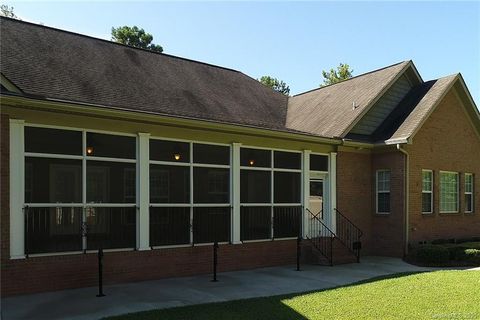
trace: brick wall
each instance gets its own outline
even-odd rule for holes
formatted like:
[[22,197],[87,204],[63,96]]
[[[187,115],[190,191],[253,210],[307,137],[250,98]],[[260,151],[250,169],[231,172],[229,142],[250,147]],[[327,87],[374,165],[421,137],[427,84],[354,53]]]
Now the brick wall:
[[[67,255],[44,257],[32,257],[20,260],[9,260],[2,263],[2,295],[10,295],[91,286],[95,286],[97,282],[97,257],[95,253]],[[162,249],[147,251],[106,252],[104,258],[104,283],[109,284],[124,282],[203,274],[212,273],[212,246],[190,247]],[[237,245],[220,245],[218,253],[218,272],[279,265],[294,264],[296,260],[296,240],[282,240],[278,241],[259,242]]]
[[[362,254],[392,256],[403,257],[404,237],[404,211],[403,207],[404,181],[404,156],[398,151],[393,149],[382,152],[370,153],[338,152],[337,193],[337,208],[362,230]],[[391,214],[376,214],[376,172],[380,169],[391,169]]]
[[372,249],[370,244],[371,232],[372,202],[371,203],[372,194],[371,153],[346,152],[338,152],[337,159],[337,207],[340,212],[346,216],[363,231],[363,235],[361,239],[362,243],[361,255],[372,254]]
[[[404,203],[404,178],[405,156],[397,150],[393,150],[388,152],[376,153],[372,155],[372,227],[372,235],[371,239],[372,245],[372,250],[376,255],[380,255],[402,257],[404,253],[405,216]],[[376,170],[387,169],[391,170],[390,187],[390,204],[391,210],[389,214],[376,214]]]
[[[436,239],[463,238],[475,236],[480,236],[480,138],[475,132],[459,100],[452,89],[441,102],[413,139],[413,144],[406,147],[410,155],[410,180],[409,239],[411,244],[416,244],[420,241],[428,241]],[[460,211],[456,214],[448,214],[440,213],[439,207],[440,191],[440,170],[447,171],[455,171],[460,173]],[[421,169],[429,169],[434,171],[434,214],[422,214],[421,207],[422,178]],[[465,204],[464,199],[464,172],[474,173],[475,213],[471,214],[464,213]]]

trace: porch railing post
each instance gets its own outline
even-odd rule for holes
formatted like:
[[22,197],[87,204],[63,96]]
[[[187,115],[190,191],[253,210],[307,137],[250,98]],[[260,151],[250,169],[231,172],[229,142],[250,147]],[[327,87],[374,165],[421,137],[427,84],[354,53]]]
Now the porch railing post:
[[98,251],[98,287],[99,291],[97,295],[96,296],[98,297],[102,297],[106,295],[103,292],[103,250],[101,247]]
[[219,242],[215,241],[213,247],[213,279],[210,281],[215,282],[217,282],[217,274],[218,252],[218,243]]
[[302,237],[299,235],[297,239],[297,267],[296,271],[300,271],[300,266],[301,250],[301,243]]

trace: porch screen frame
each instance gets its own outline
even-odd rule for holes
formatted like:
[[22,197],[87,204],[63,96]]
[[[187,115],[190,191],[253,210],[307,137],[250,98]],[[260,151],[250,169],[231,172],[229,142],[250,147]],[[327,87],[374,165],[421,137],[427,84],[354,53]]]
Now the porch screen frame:
[[[229,144],[199,141],[195,141],[182,139],[176,139],[167,137],[151,136],[148,141],[155,140],[173,142],[185,143],[189,144],[189,162],[162,161],[149,159],[149,169],[151,165],[179,166],[189,168],[189,201],[185,203],[158,203],[152,202],[149,194],[148,199],[149,208],[189,208],[190,216],[189,229],[190,227],[190,239],[189,243],[183,244],[161,245],[150,245],[151,249],[155,249],[213,245],[213,242],[204,242],[198,243],[194,242],[194,232],[193,228],[194,220],[194,212],[195,208],[230,208],[230,223],[229,230],[230,234],[229,241],[222,241],[218,244],[224,244],[231,243],[233,234],[232,225],[233,218],[232,195],[232,146]],[[195,168],[216,168],[229,170],[228,199],[228,203],[195,203],[194,198],[194,174]],[[196,163],[194,157],[194,145],[206,145],[228,147],[229,153],[229,165],[217,164],[212,164]],[[149,170],[149,181],[151,176],[150,168]]]
[[[303,200],[304,194],[303,181],[304,177],[303,172],[304,163],[302,151],[273,148],[268,148],[245,145],[241,145],[240,152],[241,154],[242,149],[248,149],[265,150],[270,152],[270,166],[268,167],[240,166],[240,175],[243,170],[250,171],[255,171],[270,172],[270,202],[266,203],[254,203],[242,202],[240,197],[240,215],[242,207],[270,207],[270,237],[262,239],[241,240],[242,243],[254,242],[295,239],[297,237],[275,237],[274,230],[274,212],[276,207],[301,207],[300,216],[303,216]],[[284,172],[297,173],[300,175],[299,188],[300,189],[299,202],[291,203],[285,203],[275,202],[275,172]],[[296,169],[276,168],[274,161],[276,151],[279,152],[298,153],[300,157],[300,168]],[[302,233],[303,225],[303,219],[299,223],[300,233]],[[240,184],[240,191],[242,187]]]
[[[139,155],[135,152],[134,158],[124,158],[93,156],[87,154],[87,134],[90,133],[126,137],[131,137],[135,139],[135,150],[138,145],[138,137],[134,134],[108,131],[102,130],[78,128],[73,127],[49,125],[25,122],[23,128],[24,132],[28,127],[81,132],[82,150],[81,155],[76,155],[52,153],[31,152],[23,151],[23,159],[30,158],[37,158],[56,159],[81,161],[81,181],[82,185],[81,196],[81,201],[68,203],[60,202],[53,203],[49,202],[44,203],[36,202],[27,202],[24,197],[23,210],[25,211],[31,208],[82,208],[81,230],[79,230],[79,235],[82,234],[82,250],[78,251],[67,251],[36,253],[29,253],[26,242],[25,241],[24,250],[25,256],[45,256],[69,254],[98,252],[96,249],[88,249],[88,219],[87,214],[96,208],[102,209],[115,208],[135,208],[135,223],[138,224],[137,190],[137,185],[138,173],[136,169]],[[88,202],[87,195],[87,165],[89,161],[112,163],[121,163],[132,164],[135,169],[135,180],[134,184],[135,194],[132,202],[119,203],[117,202]],[[104,248],[104,251],[114,251],[135,250],[138,246],[136,239],[133,247],[111,248]],[[25,169],[26,165],[24,163],[22,176],[25,180]],[[27,187],[24,183],[22,192],[25,193]],[[135,229],[135,239],[137,236],[138,230],[136,224]],[[27,233],[26,226],[27,225],[23,224],[24,232]]]

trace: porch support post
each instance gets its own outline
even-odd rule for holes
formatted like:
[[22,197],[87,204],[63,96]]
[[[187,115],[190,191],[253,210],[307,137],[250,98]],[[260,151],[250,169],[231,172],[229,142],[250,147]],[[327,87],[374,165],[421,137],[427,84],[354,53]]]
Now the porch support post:
[[332,231],[336,233],[336,213],[335,209],[337,208],[336,198],[337,192],[336,182],[337,176],[337,167],[336,163],[337,163],[336,159],[337,153],[331,151],[329,159],[329,172],[330,188],[329,192],[330,196],[330,226]]
[[303,222],[302,227],[302,235],[304,239],[308,235],[309,221],[307,211],[306,209],[309,207],[310,191],[310,158],[311,150],[304,150],[303,153],[303,195],[302,208],[303,206],[302,219]]
[[150,226],[149,219],[149,183],[149,141],[150,133],[138,133],[137,156],[137,208],[138,212],[137,217],[137,246],[138,250],[150,250],[149,233]]
[[11,259],[18,259],[25,258],[25,241],[24,237],[25,233],[25,213],[23,209],[24,201],[24,159],[24,120],[11,119],[9,123],[10,127],[9,136],[10,151],[9,159],[10,165],[10,250],[10,255]]
[[233,143],[232,146],[232,202],[233,206],[232,215],[232,244],[241,244],[240,235],[240,226],[241,222],[240,217],[240,151],[241,143]]

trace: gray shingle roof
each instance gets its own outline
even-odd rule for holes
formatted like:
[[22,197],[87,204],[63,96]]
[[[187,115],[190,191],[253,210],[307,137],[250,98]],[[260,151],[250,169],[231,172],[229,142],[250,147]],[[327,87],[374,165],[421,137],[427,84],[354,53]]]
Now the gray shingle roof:
[[275,129],[286,129],[285,125],[287,98],[240,72],[163,54],[136,49],[102,40],[10,19],[1,18],[1,50],[0,71],[24,92],[32,95],[155,113],[176,116],[210,120]]
[[[343,136],[345,131],[362,115],[363,115],[381,93],[388,88],[395,79],[408,67],[411,62],[406,61],[385,68],[364,74],[336,84],[324,87],[292,97],[289,101],[287,117],[287,126],[290,128],[324,136],[335,137],[339,137]],[[353,107],[354,102],[356,106],[355,110]]]
[[[410,93],[410,97],[407,96],[397,109],[402,110],[411,110],[403,121],[401,121],[395,131],[390,137],[386,136],[381,140],[393,141],[409,139],[424,122],[431,112],[440,101],[445,94],[459,77],[455,74],[424,83]],[[410,105],[407,103],[413,103]],[[392,126],[394,129],[396,126]]]
[[[344,137],[372,142],[409,138],[422,123],[457,76],[451,76],[424,83],[414,87],[371,137],[348,136],[348,131],[369,109],[400,75],[414,66],[410,60],[357,76],[346,81],[303,93],[289,98],[264,86],[257,81],[238,71],[164,54],[155,53],[65,31],[6,18],[0,18],[0,73],[10,82],[20,89],[23,94],[39,98],[57,99],[131,111],[220,122],[282,131],[297,132],[331,138]],[[6,89],[2,87],[3,95]]]

